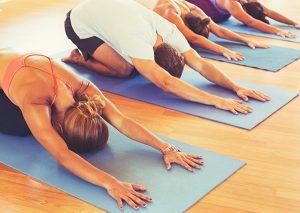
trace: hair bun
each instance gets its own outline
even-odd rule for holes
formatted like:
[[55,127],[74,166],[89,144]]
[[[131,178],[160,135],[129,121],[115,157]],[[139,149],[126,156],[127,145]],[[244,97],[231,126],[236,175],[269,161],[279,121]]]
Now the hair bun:
[[202,21],[202,22],[205,26],[209,24],[211,20],[210,18],[204,18]]
[[104,107],[105,107],[105,101],[98,95],[96,95],[91,98],[84,96],[78,103],[78,107],[84,115],[88,116],[89,117],[97,117],[101,115]]

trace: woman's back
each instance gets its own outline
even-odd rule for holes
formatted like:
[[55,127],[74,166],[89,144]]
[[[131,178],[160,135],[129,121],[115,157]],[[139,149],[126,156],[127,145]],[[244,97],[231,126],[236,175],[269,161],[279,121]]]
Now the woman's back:
[[58,93],[61,88],[68,87],[74,91],[79,86],[82,79],[73,73],[66,70],[60,65],[51,60],[47,57],[39,54],[26,54],[23,58],[24,54],[11,50],[7,49],[0,52],[0,87],[5,91],[7,96],[18,106],[24,102],[24,98],[30,94],[30,99],[38,98],[45,103],[51,99],[54,102]]

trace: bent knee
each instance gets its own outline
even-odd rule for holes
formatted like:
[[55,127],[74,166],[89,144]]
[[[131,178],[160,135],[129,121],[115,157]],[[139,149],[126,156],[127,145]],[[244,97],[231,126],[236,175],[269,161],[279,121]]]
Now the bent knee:
[[130,76],[134,69],[134,67],[133,66],[129,64],[125,64],[122,68],[117,71],[118,74],[116,75],[121,78],[125,78]]

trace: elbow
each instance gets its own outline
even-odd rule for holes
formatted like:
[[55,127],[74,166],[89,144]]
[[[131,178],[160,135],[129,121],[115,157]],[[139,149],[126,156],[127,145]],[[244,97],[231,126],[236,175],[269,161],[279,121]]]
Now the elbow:
[[70,150],[66,149],[67,150],[61,150],[53,154],[53,156],[58,162],[60,164],[64,166],[68,163],[68,159],[70,159]]
[[174,78],[176,77],[171,76],[167,76],[169,77],[164,78],[159,84],[158,86],[165,92],[172,92],[173,90],[173,88],[174,84],[172,83]]
[[187,40],[192,44],[195,45],[198,43],[199,43],[199,38],[200,34],[199,36],[193,35],[194,36],[189,36]]
[[187,41],[188,40],[190,44],[195,45],[202,45],[205,41],[206,43],[206,38],[204,36],[200,35],[194,35],[187,37]]
[[255,26],[257,22],[257,20],[256,19],[252,19],[250,20],[249,20],[243,23],[246,24],[244,25],[251,27],[255,27]]
[[223,38],[227,36],[227,34],[226,29],[222,28],[219,29],[212,32],[212,33],[218,37],[219,37]]

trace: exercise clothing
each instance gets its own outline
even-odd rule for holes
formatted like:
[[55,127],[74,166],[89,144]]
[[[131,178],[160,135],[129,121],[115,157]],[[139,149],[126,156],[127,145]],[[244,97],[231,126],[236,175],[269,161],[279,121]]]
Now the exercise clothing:
[[[2,88],[7,97],[9,98],[11,102],[15,104],[14,100],[13,99],[10,94],[10,91],[9,91],[11,83],[16,73],[22,68],[27,67],[39,70],[48,74],[50,74],[47,70],[41,69],[41,68],[26,64],[26,60],[28,57],[35,56],[41,56],[46,58],[49,60],[54,83],[53,89],[54,91],[54,95],[51,102],[51,106],[53,105],[56,99],[57,95],[58,86],[57,79],[62,80],[57,77],[57,76],[55,72],[53,63],[52,59],[44,55],[40,54],[32,53],[28,53],[30,54],[25,54],[11,61],[7,68],[3,77],[2,86]],[[69,83],[65,82],[65,84],[68,88],[72,90],[72,88]]]
[[17,106],[13,104],[1,88],[0,90],[0,119],[0,133],[2,133],[10,135],[21,136],[25,136],[31,134],[31,133],[27,124],[23,116],[21,111]]
[[153,10],[157,4],[159,0],[134,0],[139,3],[145,7],[151,10]]
[[105,43],[103,40],[95,36],[89,37],[90,38],[80,39],[78,36],[75,32],[72,25],[70,18],[71,11],[69,11],[66,16],[65,23],[65,31],[68,38],[69,39],[76,45],[81,52],[83,56],[86,61],[90,59],[98,47]]
[[225,21],[229,19],[231,15],[228,11],[223,9],[219,7],[216,1],[217,0],[186,0],[189,2],[195,5],[203,10],[206,15],[210,17],[216,23]]
[[149,60],[154,60],[154,52],[153,47],[156,42],[158,33],[162,38],[164,42],[172,46],[181,53],[188,51],[190,47],[184,36],[180,32],[175,25],[133,0],[85,0],[71,10],[70,20],[75,33],[81,39],[96,37],[102,40],[117,52],[128,62],[132,64],[130,57],[135,58]]

